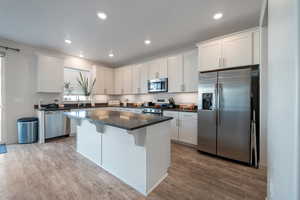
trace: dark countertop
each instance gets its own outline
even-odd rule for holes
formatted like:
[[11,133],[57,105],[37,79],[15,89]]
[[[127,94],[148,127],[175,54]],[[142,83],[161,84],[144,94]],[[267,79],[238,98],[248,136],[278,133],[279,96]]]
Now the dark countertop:
[[[82,105],[78,107],[78,105],[76,104],[65,104],[65,107],[61,108],[46,108],[38,109],[35,105],[35,109],[36,109],[40,111],[60,111],[78,109],[84,109],[95,108],[112,107],[129,108],[137,109],[150,108],[155,108],[154,106],[146,107],[127,106],[110,106],[104,103],[98,103],[100,104],[95,104],[95,106],[94,107],[89,104],[85,105],[87,106],[82,106]],[[170,111],[187,112],[192,112],[196,113],[197,112],[196,108],[195,110],[189,110],[177,108],[160,108],[164,111]]]
[[158,115],[144,114],[140,114],[129,112],[112,111],[108,110],[89,110],[91,111],[77,110],[79,111],[64,112],[64,114],[70,118],[81,119],[87,119],[94,122],[102,124],[120,128],[128,130],[133,130],[141,128],[159,123],[173,119],[172,117],[167,117]]

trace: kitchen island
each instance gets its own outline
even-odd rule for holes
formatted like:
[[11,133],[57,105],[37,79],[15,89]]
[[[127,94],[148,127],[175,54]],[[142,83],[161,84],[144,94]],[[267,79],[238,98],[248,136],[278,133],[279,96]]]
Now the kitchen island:
[[163,180],[167,177],[167,171],[170,165],[170,123],[171,117],[167,117],[156,115],[151,115],[97,109],[89,111],[81,110],[63,113],[68,117],[76,120],[77,124],[76,147],[77,152],[81,154],[104,169],[132,187],[141,193],[147,195]]

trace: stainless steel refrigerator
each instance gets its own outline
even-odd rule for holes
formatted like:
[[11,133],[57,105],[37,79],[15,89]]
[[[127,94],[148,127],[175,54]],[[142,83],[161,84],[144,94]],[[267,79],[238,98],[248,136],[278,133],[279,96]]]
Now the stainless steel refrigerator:
[[199,74],[198,99],[198,150],[248,164],[257,167],[259,159],[259,132],[259,73],[257,65],[248,68],[228,70],[203,73]]

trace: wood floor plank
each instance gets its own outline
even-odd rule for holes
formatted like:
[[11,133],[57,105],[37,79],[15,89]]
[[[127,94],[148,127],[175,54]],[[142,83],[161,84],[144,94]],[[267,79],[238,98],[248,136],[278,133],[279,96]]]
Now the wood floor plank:
[[7,200],[94,200],[98,199],[105,200],[140,200],[144,199],[155,200],[242,200],[264,200],[266,195],[266,169],[255,169],[228,161],[202,154],[191,148],[183,146],[179,144],[172,144],[172,152],[171,156],[172,164],[169,170],[169,176],[146,198],[124,183],[82,156],[75,151],[75,141],[73,137],[56,140],[45,144],[8,145],[8,154],[0,154],[0,200]]

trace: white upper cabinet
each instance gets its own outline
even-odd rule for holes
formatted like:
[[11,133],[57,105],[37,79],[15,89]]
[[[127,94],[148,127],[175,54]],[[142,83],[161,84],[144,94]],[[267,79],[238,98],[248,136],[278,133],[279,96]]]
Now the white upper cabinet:
[[139,94],[140,92],[140,83],[141,79],[140,81],[141,75],[141,67],[138,65],[134,65],[136,66],[132,66],[132,94]]
[[171,92],[182,92],[184,88],[183,89],[184,84],[183,79],[183,56],[181,55],[177,55],[175,56],[169,57],[167,58],[168,74],[168,91]]
[[105,69],[106,68],[102,67],[97,66],[96,69],[96,82],[94,88],[94,94],[105,94]]
[[114,94],[119,95],[123,94],[123,79],[124,77],[123,70],[122,68],[118,68],[114,70]]
[[199,59],[200,71],[207,71],[219,68],[220,66],[221,68],[222,47],[222,42],[220,41],[214,41],[210,42],[204,43],[199,46]]
[[149,71],[149,80],[154,79],[163,78],[167,78],[168,74],[167,65],[167,58],[161,58],[156,60],[155,60],[148,63]]
[[96,82],[94,90],[94,94],[114,94],[114,74],[113,69],[104,67],[101,67],[97,66],[96,69]]
[[123,67],[123,72],[122,76],[124,76],[123,79],[123,93],[126,94],[132,94],[132,66],[125,66],[127,67]]
[[220,69],[252,65],[259,64],[259,53],[260,49],[259,40],[259,32],[256,30],[250,30],[239,33],[230,35],[230,36],[215,40],[198,44],[199,56],[199,71],[208,71]]
[[42,55],[38,55],[37,68],[37,92],[52,93],[61,93],[63,92],[64,84],[64,75],[63,64],[63,60],[55,57],[53,57]]
[[104,71],[104,87],[105,91],[104,89],[105,94],[114,94],[114,73],[113,69],[109,68],[105,68]]
[[187,52],[183,54],[170,57],[169,56],[167,60],[168,68],[168,79],[169,87],[168,91],[171,92],[195,92],[197,91],[198,83],[198,52],[196,48],[195,50]]
[[184,92],[197,92],[198,88],[198,50],[196,49],[191,51],[190,51],[183,54],[183,78],[184,82],[183,89]]
[[137,66],[140,68],[141,71],[140,74],[140,89],[139,93],[144,94],[148,92],[148,63],[144,63]]
[[132,94],[142,94],[147,93],[147,88],[148,72],[148,68],[146,63],[144,64],[140,64],[133,66],[132,67]]
[[132,94],[132,66],[125,66],[123,67],[122,67],[115,69],[114,80],[115,78],[114,85],[114,94],[118,95],[125,94]]
[[224,39],[222,43],[222,68],[226,68],[244,66],[251,65],[253,64],[252,59],[253,54],[252,41],[252,32],[246,32],[248,33],[244,33],[240,34],[227,38]]

